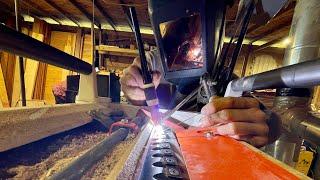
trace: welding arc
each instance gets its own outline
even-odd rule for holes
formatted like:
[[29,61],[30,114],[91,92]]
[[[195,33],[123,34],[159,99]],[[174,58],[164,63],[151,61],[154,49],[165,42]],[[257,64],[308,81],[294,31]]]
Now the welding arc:
[[113,148],[127,137],[129,130],[125,128],[120,128],[107,137],[102,141],[84,154],[72,162],[66,167],[64,168],[59,172],[50,178],[52,180],[64,180],[62,179],[75,180],[80,179],[91,167],[104,157],[108,153],[110,153]]

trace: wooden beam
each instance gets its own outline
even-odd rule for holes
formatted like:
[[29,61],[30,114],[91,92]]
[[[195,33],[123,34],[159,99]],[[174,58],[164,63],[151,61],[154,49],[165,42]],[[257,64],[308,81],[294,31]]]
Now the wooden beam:
[[292,18],[294,11],[294,9],[290,9],[280,14],[276,16],[278,17],[274,17],[270,22],[265,25],[261,26],[253,26],[248,29],[247,34],[249,34],[256,31],[260,29],[266,28],[272,23],[276,24],[276,26],[271,29],[267,31],[262,34],[256,36],[250,39],[253,39],[249,42],[252,43],[267,36],[268,35],[275,33],[281,30],[282,29],[290,27]]
[[[69,0],[70,3],[76,8],[84,15],[85,15],[87,19],[91,22],[92,22],[92,17],[86,10],[86,9],[79,5],[79,3],[74,0]],[[93,23],[98,27],[102,26],[101,25],[100,22],[99,22],[95,19]]]
[[255,48],[254,52],[260,51],[269,47],[273,45],[282,41],[283,41],[283,37],[282,39],[277,39],[270,41],[269,42],[264,44],[260,46],[256,49]]
[[57,11],[62,15],[63,15],[63,17],[71,21],[79,27],[80,27],[80,26],[79,22],[72,17],[68,15],[69,14],[60,7],[52,0],[44,0],[44,1]]
[[100,51],[98,52],[100,53],[112,55],[117,56],[132,57],[134,58],[138,56],[139,55],[138,50],[134,49],[120,48],[116,46],[101,45],[97,45],[99,46],[96,46],[96,50]]
[[117,31],[116,26],[113,19],[111,17],[103,8],[103,6],[98,2],[100,1],[96,0],[94,4],[95,6],[95,8],[97,8],[99,12],[103,15],[106,20],[111,26],[114,30],[115,31]]
[[282,23],[278,25],[276,25],[278,26],[274,28],[269,30],[264,33],[254,37],[250,40],[249,44],[251,44],[267,36],[278,32],[284,29],[289,28],[290,28],[291,25],[288,25],[287,21],[286,23]]

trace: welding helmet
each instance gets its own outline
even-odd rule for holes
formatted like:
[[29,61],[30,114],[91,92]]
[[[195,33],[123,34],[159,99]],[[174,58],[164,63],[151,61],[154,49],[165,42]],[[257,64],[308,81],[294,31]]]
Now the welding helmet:
[[217,64],[217,60],[223,44],[224,28],[225,23],[224,19],[226,7],[232,3],[232,0],[155,0],[149,0],[148,7],[150,18],[159,52],[164,73],[164,78],[168,81],[176,84],[183,79],[197,80],[204,74],[207,72],[213,71]]

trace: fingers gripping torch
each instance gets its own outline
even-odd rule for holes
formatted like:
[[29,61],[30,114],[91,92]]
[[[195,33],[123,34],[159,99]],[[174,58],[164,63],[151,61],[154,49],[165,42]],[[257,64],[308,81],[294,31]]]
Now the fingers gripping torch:
[[151,71],[149,71],[148,67],[145,53],[141,35],[139,26],[135,9],[134,7],[129,7],[131,21],[132,23],[132,28],[134,32],[136,41],[138,47],[140,60],[141,60],[141,71],[144,83],[144,90],[146,98],[146,101],[147,105],[151,107],[151,115],[152,121],[156,124],[161,124],[159,109],[159,102],[154,84],[153,84]]

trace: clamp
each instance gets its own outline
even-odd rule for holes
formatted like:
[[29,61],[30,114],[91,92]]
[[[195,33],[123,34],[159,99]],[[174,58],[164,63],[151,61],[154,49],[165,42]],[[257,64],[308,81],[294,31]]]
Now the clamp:
[[109,136],[112,132],[115,126],[116,127],[122,127],[130,129],[135,135],[138,134],[139,130],[139,128],[137,124],[133,122],[128,120],[129,119],[121,119],[123,120],[113,123],[110,127],[108,132]]

